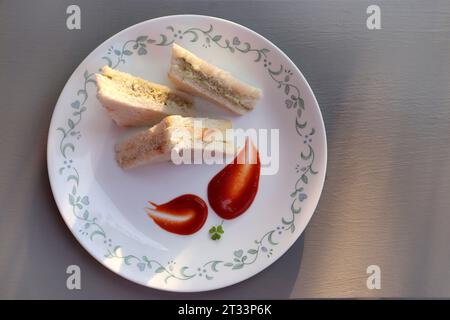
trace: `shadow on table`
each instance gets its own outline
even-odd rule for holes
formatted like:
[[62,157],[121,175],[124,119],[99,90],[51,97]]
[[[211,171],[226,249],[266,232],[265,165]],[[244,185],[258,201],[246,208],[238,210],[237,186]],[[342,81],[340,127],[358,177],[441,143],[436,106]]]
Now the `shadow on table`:
[[[27,201],[14,202],[14,209],[23,212],[23,220],[27,216],[31,216],[22,226],[24,231],[15,238],[21,238],[20,242],[15,241],[10,236],[8,242],[16,242],[11,247],[12,251],[7,256],[14,268],[10,268],[8,274],[4,276],[11,279],[10,284],[14,286],[4,292],[8,297],[51,299],[265,299],[274,298],[281,299],[290,297],[300,269],[304,245],[303,234],[282,257],[266,269],[254,276],[240,283],[224,288],[207,292],[193,293],[183,293],[167,292],[149,288],[139,285],[127,280],[105,268],[86,252],[69,231],[59,213],[53,198],[48,178],[45,157],[45,145],[37,147],[38,155],[33,163],[35,178],[29,187],[30,195]],[[66,285],[68,275],[66,271],[67,267],[73,264],[80,266],[82,275],[81,280],[82,290],[67,290]]]
[[[23,278],[23,286],[27,283],[26,287],[19,288],[14,296],[20,295],[25,298],[89,299],[230,299],[286,299],[290,297],[300,270],[304,246],[304,233],[282,257],[260,273],[240,283],[224,288],[206,292],[192,293],[184,293],[168,292],[149,288],[133,283],[110,271],[95,260],[77,241],[70,233],[62,219],[54,202],[48,182],[42,181],[45,188],[35,195],[41,199],[35,199],[31,202],[40,201],[42,206],[46,205],[49,210],[44,214],[47,226],[47,236],[43,236],[44,230],[30,226],[27,231],[27,250],[30,254],[34,252],[40,252],[38,260],[28,264],[20,273]],[[82,274],[82,290],[68,290],[65,285],[68,275],[65,271],[69,264],[75,264],[80,266]],[[48,260],[53,262],[45,268],[40,268],[36,264],[41,264]],[[29,284],[34,288],[36,292],[29,292]],[[47,179],[46,174],[41,174],[42,180]],[[42,196],[45,192],[48,196],[46,200]]]

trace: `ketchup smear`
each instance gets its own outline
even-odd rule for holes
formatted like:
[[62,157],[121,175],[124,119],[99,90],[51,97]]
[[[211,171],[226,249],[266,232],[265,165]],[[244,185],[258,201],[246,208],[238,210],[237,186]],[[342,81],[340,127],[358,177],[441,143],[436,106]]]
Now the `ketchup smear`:
[[189,235],[198,231],[204,224],[206,220],[208,212],[208,208],[205,202],[198,196],[191,194],[184,194],[166,203],[158,205],[150,201],[148,202],[155,208],[150,208],[146,207],[147,214],[152,218],[155,223],[165,230],[169,232],[181,235]]
[[245,143],[245,147],[240,151],[232,163],[228,164],[225,168],[213,177],[208,186],[208,200],[213,210],[223,219],[232,219],[238,217],[248,209],[254,200],[258,189],[261,165],[258,151],[252,142],[247,138]]

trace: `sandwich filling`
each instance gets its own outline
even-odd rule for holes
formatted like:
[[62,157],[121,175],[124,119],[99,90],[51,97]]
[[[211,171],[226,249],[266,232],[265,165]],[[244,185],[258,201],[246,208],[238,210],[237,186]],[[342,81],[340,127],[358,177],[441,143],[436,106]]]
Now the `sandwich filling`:
[[119,146],[116,146],[117,157],[116,158],[121,166],[126,166],[140,158],[145,157],[151,155],[161,155],[165,153],[164,147],[167,143],[167,138],[165,134],[161,133],[154,135],[148,134],[147,131],[136,136],[133,140],[123,143]]
[[135,77],[131,78],[118,76],[111,74],[103,74],[106,78],[110,79],[115,88],[116,91],[124,94],[138,98],[143,98],[147,100],[151,100],[154,103],[167,106],[176,105],[184,109],[188,109],[192,107],[192,103],[188,100],[173,92],[165,88],[153,86],[145,80]]
[[192,81],[204,89],[217,95],[222,97],[233,104],[249,110],[253,108],[248,104],[242,100],[252,100],[252,97],[245,97],[238,93],[234,90],[225,85],[212,76],[210,76],[194,68],[188,61],[183,58],[176,58],[176,66],[182,73],[184,78]]

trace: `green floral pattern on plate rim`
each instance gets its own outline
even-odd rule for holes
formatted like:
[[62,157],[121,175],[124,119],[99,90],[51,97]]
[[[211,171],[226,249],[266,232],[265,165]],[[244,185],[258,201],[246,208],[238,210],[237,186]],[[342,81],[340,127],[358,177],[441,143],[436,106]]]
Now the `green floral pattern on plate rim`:
[[294,233],[296,226],[296,216],[301,213],[302,204],[308,197],[305,187],[313,176],[319,172],[314,169],[315,155],[312,138],[316,131],[303,118],[305,107],[300,90],[293,82],[293,72],[281,64],[277,65],[272,64],[269,48],[255,48],[248,42],[241,41],[237,36],[228,39],[216,32],[212,24],[205,28],[192,27],[181,30],[176,29],[172,26],[167,26],[166,31],[154,39],[145,34],[129,40],[118,47],[110,46],[102,58],[102,64],[107,63],[110,67],[115,68],[126,63],[128,58],[134,55],[147,55],[152,46],[169,46],[175,41],[201,44],[203,48],[217,46],[234,54],[252,55],[253,62],[262,66],[276,87],[282,91],[285,97],[283,103],[284,108],[289,109],[296,114],[293,124],[303,146],[303,150],[300,154],[301,162],[294,168],[298,177],[290,195],[292,199],[289,215],[282,217],[279,226],[271,228],[246,248],[239,248],[230,253],[229,259],[224,260],[212,259],[196,266],[177,266],[174,260],[163,262],[153,259],[145,255],[141,256],[134,253],[122,254],[126,250],[109,238],[107,232],[97,220],[89,211],[90,199],[88,195],[80,194],[79,187],[81,178],[75,165],[69,156],[70,152],[75,152],[78,140],[82,138],[82,132],[77,129],[83,118],[84,113],[88,110],[86,104],[90,96],[89,90],[95,90],[94,72],[86,70],[84,74],[84,80],[77,92],[77,96],[69,106],[72,110],[72,115],[67,119],[65,124],[55,129],[60,132],[59,151],[63,159],[59,172],[72,187],[67,199],[74,216],[81,224],[79,234],[93,241],[101,241],[105,249],[104,256],[109,259],[121,259],[126,266],[137,268],[140,272],[149,271],[162,275],[166,284],[170,279],[185,281],[198,277],[202,277],[207,280],[211,280],[224,268],[238,270],[254,263],[262,257],[270,259],[276,246],[280,243],[282,234],[288,232]]

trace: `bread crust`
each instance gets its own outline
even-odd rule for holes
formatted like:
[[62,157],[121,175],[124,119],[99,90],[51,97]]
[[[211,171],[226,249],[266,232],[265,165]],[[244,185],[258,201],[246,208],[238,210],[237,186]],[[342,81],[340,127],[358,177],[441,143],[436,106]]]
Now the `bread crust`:
[[[117,125],[126,127],[133,126],[141,126],[154,124],[158,122],[168,115],[173,114],[179,114],[185,116],[191,116],[195,115],[195,110],[192,104],[192,99],[186,94],[177,90],[171,89],[165,86],[153,83],[138,77],[135,77],[129,74],[115,70],[105,66],[102,69],[102,74],[96,74],[97,92],[97,98]],[[115,90],[120,84],[114,83],[113,76],[125,82],[128,81],[142,81],[145,85],[160,91],[166,94],[170,94],[175,96],[186,103],[186,105],[181,105],[172,100],[166,102],[170,104],[170,107],[164,103],[160,103],[144,97],[130,95],[125,92],[127,90]]]
[[[262,94],[260,89],[251,86],[237,79],[227,72],[201,59],[182,47],[174,43],[172,49],[171,65],[168,73],[168,77],[174,84],[177,88],[195,95],[200,96],[223,107],[232,111],[237,114],[243,114],[254,108]],[[191,65],[193,69],[200,72],[206,76],[213,78],[235,94],[239,96],[244,103],[246,107],[232,102],[217,93],[207,89],[185,76],[177,66],[181,58]]]
[[[220,120],[204,118],[195,118],[176,116],[168,116],[159,123],[126,139],[115,146],[116,162],[124,169],[129,169],[147,164],[164,161],[169,161],[171,157],[172,148],[179,148],[185,152],[194,152],[195,146],[199,144],[201,149],[207,146],[212,150],[216,150],[226,156],[234,153],[234,145],[227,142],[225,133],[232,125],[230,120]],[[199,131],[194,130],[195,121],[201,121],[203,130]],[[214,131],[221,131],[224,140],[217,140],[214,135]],[[187,138],[183,133],[189,132]],[[197,144],[192,143],[197,140]]]

